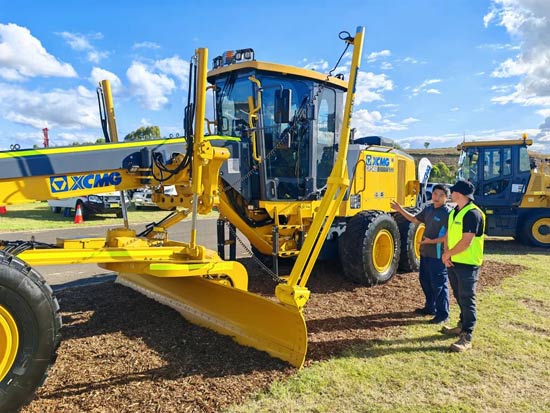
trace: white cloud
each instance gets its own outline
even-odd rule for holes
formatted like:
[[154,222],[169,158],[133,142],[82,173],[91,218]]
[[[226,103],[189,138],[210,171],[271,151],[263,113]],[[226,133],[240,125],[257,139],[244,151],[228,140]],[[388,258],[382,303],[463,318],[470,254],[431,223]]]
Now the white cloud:
[[385,91],[393,90],[393,82],[384,74],[375,74],[371,72],[367,72],[359,71],[357,81],[355,104],[358,105],[365,102],[370,102],[379,100],[383,100],[382,93]]
[[56,128],[79,129],[87,127],[99,127],[99,121],[96,96],[94,92],[82,86],[67,90],[55,89],[49,92],[39,91],[29,91],[22,88],[7,84],[0,84],[0,115],[7,120],[41,129],[42,127]]
[[536,113],[546,118],[546,117],[550,117],[550,108],[548,109],[543,109],[536,111]]
[[67,43],[73,50],[81,52],[86,52],[86,57],[88,61],[94,63],[98,63],[109,56],[109,52],[101,51],[98,50],[92,45],[90,40],[96,40],[104,38],[101,33],[97,33],[86,35],[78,33],[64,32],[58,33]]
[[550,106],[550,2],[546,0],[493,0],[493,7],[484,19],[485,25],[494,24],[504,27],[512,37],[520,43],[520,51],[515,57],[506,59],[497,66],[491,76],[498,78],[519,78],[514,91],[508,94],[494,98],[493,102],[501,104],[515,103],[526,106],[535,105]]
[[143,63],[133,62],[131,66],[126,72],[130,85],[132,94],[136,96],[144,107],[151,110],[159,110],[170,101],[167,97],[176,87],[174,80],[164,74],[155,73]]
[[177,56],[172,57],[156,61],[154,65],[157,69],[164,73],[168,75],[172,75],[179,79],[182,90],[187,88],[189,69],[189,62],[185,61],[181,59]]
[[324,72],[328,71],[329,67],[329,63],[325,60],[321,60],[317,61],[308,63],[303,67],[306,69],[313,70],[317,71]]
[[460,108],[458,107],[454,107],[450,109],[451,112],[455,112],[460,110]]
[[412,57],[407,57],[403,59],[403,62],[412,64],[416,64],[423,63],[417,59],[416,59]]
[[383,58],[391,56],[391,51],[386,49],[378,52],[373,52],[368,55],[367,60],[370,64],[371,63],[377,60],[382,57]]
[[416,96],[421,93],[436,94],[440,94],[442,93],[438,90],[434,88],[428,88],[428,86],[442,82],[441,81],[441,79],[427,79],[418,86],[412,89],[412,96]]
[[103,52],[95,50],[87,52],[87,60],[92,63],[98,63],[109,56],[109,52]]
[[356,127],[357,131],[355,135],[356,137],[367,136],[375,134],[382,134],[391,131],[400,131],[408,129],[408,125],[417,121],[419,119],[408,118],[400,122],[391,121],[388,117],[384,117],[379,111],[370,111],[366,109],[361,109],[356,111],[355,110],[352,120],[352,127]]
[[0,24],[0,76],[6,80],[11,81],[21,81],[27,78],[40,76],[49,77],[76,77],[77,75],[73,67],[69,64],[61,62],[47,52],[38,39],[34,37],[28,29],[12,23],[6,24]]
[[107,70],[96,67],[94,67],[91,72],[90,77],[90,81],[94,87],[98,87],[100,81],[105,80],[109,80],[111,87],[112,93],[115,95],[121,93],[123,89],[122,83],[119,77],[115,74]]
[[103,138],[103,136],[98,134],[84,133],[71,133],[65,132],[56,134],[54,130],[54,133],[49,133],[50,146],[65,146],[70,145],[75,142],[82,143],[95,143],[98,138]]
[[134,49],[138,49],[142,48],[149,49],[158,49],[161,47],[156,43],[148,41],[143,41],[145,42],[136,43],[131,47]]
[[451,147],[455,147],[463,141],[482,141],[499,140],[520,139],[523,133],[527,133],[529,137],[534,137],[535,141],[533,145],[530,149],[544,153],[550,153],[550,129],[543,129],[550,127],[550,119],[546,119],[544,123],[539,128],[497,131],[493,129],[470,132],[465,134],[461,133],[455,133],[439,135],[417,135],[395,140],[401,145],[406,148],[424,148],[424,142],[429,141],[431,148]]
[[387,62],[382,62],[380,66],[381,70],[391,70],[393,69],[393,65],[391,63]]
[[509,51],[512,50],[519,50],[521,46],[517,45],[514,45],[509,43],[505,44],[501,44],[497,43],[495,44],[483,44],[478,46],[478,48],[483,49],[496,50],[494,51],[503,50]]

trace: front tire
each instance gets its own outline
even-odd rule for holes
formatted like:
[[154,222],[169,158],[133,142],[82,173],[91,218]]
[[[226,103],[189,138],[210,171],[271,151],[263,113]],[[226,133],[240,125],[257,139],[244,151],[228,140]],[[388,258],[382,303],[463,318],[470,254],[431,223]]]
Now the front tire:
[[46,379],[49,367],[53,364],[60,341],[61,318],[59,314],[59,305],[51,290],[39,273],[19,259],[0,250],[0,412],[15,412],[23,405],[31,400],[35,391]]
[[[401,242],[400,248],[401,250],[398,269],[403,272],[414,272],[419,271],[420,265],[420,243],[424,234],[425,226],[423,223],[416,224],[409,221],[400,214],[396,214],[394,217],[398,225]],[[415,208],[405,209],[414,216],[419,210]]]
[[350,219],[342,236],[339,243],[339,255],[345,277],[353,281],[367,286],[371,286],[386,283],[393,277],[399,264],[400,248],[400,238],[398,226],[394,219],[388,214],[378,211],[362,211]]

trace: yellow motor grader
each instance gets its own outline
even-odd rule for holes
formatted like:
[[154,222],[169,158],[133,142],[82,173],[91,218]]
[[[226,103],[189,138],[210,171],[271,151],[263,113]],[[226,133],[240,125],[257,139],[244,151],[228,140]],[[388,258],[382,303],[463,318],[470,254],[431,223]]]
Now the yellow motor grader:
[[[197,49],[190,68],[189,99],[184,118],[185,138],[119,143],[109,83],[101,82],[102,120],[107,144],[0,152],[0,205],[88,195],[109,191],[134,189],[147,185],[157,189],[152,200],[171,213],[139,234],[129,224],[123,204],[123,225],[108,230],[105,238],[58,239],[56,245],[3,242],[0,251],[0,412],[14,410],[31,398],[53,362],[60,339],[61,320],[55,295],[33,266],[90,263],[118,273],[118,281],[178,310],[188,320],[234,338],[239,343],[259,349],[299,367],[303,365],[307,348],[307,330],[302,310],[310,295],[306,285],[318,255],[339,255],[344,275],[362,284],[373,285],[389,281],[399,265],[413,271],[418,264],[418,250],[423,228],[398,221],[390,212],[391,199],[413,208],[420,188],[412,158],[374,138],[351,139],[350,124],[365,29],[359,27],[354,36],[344,32],[340,37],[353,51],[349,80],[294,67],[255,61],[253,49],[236,50],[215,58],[211,72],[207,72],[208,50]],[[258,257],[272,257],[278,282],[273,300],[248,292],[247,271],[235,258],[234,247],[236,229],[246,236]],[[220,211],[218,253],[197,244],[197,215],[211,212],[214,207]],[[192,224],[188,242],[168,240],[168,228],[190,215]],[[295,260],[290,275],[278,276],[278,258]],[[205,121],[207,92],[214,94],[214,119]],[[166,195],[162,187],[175,184],[177,195]],[[227,244],[232,260],[224,260]]]

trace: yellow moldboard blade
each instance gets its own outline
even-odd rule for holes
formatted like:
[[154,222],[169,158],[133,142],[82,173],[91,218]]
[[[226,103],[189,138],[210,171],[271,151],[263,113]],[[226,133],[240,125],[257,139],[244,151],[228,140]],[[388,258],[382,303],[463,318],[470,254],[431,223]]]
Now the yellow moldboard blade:
[[238,343],[264,351],[275,357],[288,362],[296,367],[302,368],[307,350],[307,329],[302,312],[255,294],[223,285],[197,277],[188,277],[168,278],[137,274],[119,274],[117,282],[133,289],[180,312],[190,322],[206,327],[222,334],[231,336]]

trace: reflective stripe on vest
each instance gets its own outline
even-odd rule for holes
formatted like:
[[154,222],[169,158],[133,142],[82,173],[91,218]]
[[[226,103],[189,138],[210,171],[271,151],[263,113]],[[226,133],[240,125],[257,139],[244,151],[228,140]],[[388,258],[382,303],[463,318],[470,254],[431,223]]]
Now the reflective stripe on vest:
[[[483,233],[485,228],[485,215],[482,210],[473,203],[469,203],[455,215],[456,210],[452,210],[449,215],[448,226],[448,248],[451,249],[462,239],[463,233],[463,219],[465,214],[469,211],[475,208],[481,213],[483,220]],[[483,263],[484,234],[480,236],[474,236],[473,240],[469,247],[464,251],[451,257],[451,261],[455,263],[469,264],[470,265],[479,266]]]

